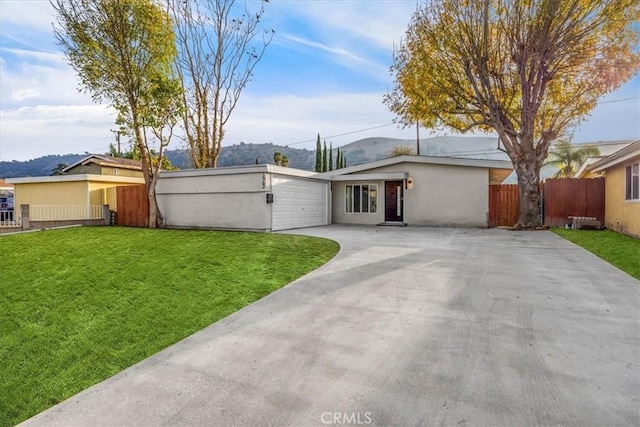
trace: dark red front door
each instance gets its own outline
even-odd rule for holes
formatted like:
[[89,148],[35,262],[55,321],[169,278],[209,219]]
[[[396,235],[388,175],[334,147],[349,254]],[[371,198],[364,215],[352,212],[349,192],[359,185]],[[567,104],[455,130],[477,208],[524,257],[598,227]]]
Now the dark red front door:
[[403,221],[403,181],[389,181],[385,183],[385,221]]

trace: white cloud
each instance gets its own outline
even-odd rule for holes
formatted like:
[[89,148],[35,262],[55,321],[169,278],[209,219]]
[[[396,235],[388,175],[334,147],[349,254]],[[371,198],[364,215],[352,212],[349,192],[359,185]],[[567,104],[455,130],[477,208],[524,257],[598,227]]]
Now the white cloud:
[[[316,33],[332,43],[339,42],[356,46],[365,43],[369,48],[374,47],[390,53],[394,43],[398,43],[403,36],[410,21],[412,15],[416,8],[416,0],[380,0],[376,1],[336,1],[332,2],[318,1],[288,1],[274,2],[275,13],[287,14],[299,17],[308,26],[316,29]],[[267,14],[272,6],[268,5]]]
[[[62,54],[53,50],[51,27],[53,12],[47,1],[22,1],[0,0],[0,31],[3,42],[0,59],[0,160],[23,160],[48,154],[103,152],[114,139],[109,130],[114,127],[114,114],[105,107],[93,104],[89,96],[77,92],[78,81],[73,69],[67,65]],[[378,136],[413,139],[416,129],[400,129],[391,123],[394,117],[382,102],[384,88],[372,88],[367,92],[346,90],[338,93],[312,80],[305,84],[317,95],[304,96],[292,91],[285,95],[251,93],[251,85],[243,94],[227,128],[225,145],[242,142],[271,142],[279,144],[291,144],[306,141],[292,146],[313,149],[317,132],[337,146],[365,137]],[[265,25],[275,28],[284,41],[315,52],[324,52],[320,57],[359,72],[364,78],[375,76],[378,82],[388,80],[392,46],[400,41],[415,8],[415,1],[345,1],[272,1],[267,6]],[[632,98],[632,100],[602,104],[595,109],[590,119],[579,128],[574,138],[576,142],[640,137],[640,91],[637,76],[634,84],[629,84],[603,101]],[[275,81],[282,78],[279,73],[266,77]],[[294,26],[306,26],[303,32]],[[180,145],[176,139],[172,149]]]
[[45,0],[37,1],[13,0],[0,0],[0,25],[18,25],[28,31],[46,32],[50,32],[52,28],[52,23],[54,20],[54,11],[49,2]]
[[20,60],[16,60],[12,57],[8,58],[9,53],[13,54],[16,50],[2,49],[0,53],[2,60],[0,64],[0,100],[3,109],[14,108],[25,105],[34,105],[47,103],[64,104],[87,103],[91,102],[90,96],[77,92],[78,80],[72,68],[64,62],[62,55],[55,53],[22,50],[18,50]]
[[285,40],[294,44],[310,48],[317,52],[318,51],[325,52],[331,61],[340,64],[358,72],[381,80],[388,80],[388,66],[377,62],[357,54],[345,48],[329,45],[297,36],[288,34],[279,35]]
[[[283,96],[265,96],[255,97],[250,94],[244,96],[229,122],[226,133],[225,145],[242,142],[258,143],[271,142],[282,145],[292,145],[299,148],[314,148],[316,135],[320,133],[321,137],[332,141],[336,147],[368,136],[383,136],[403,138],[413,138],[416,130],[407,129],[403,130],[392,124],[393,116],[382,103],[382,96],[377,93],[334,93],[315,96],[304,97],[291,95]],[[330,137],[350,132],[349,136]],[[352,133],[373,127],[377,129]]]
[[114,126],[114,113],[104,106],[100,105],[64,105],[60,106],[41,105],[37,106],[23,107],[13,110],[0,110],[0,160],[26,160],[48,154],[59,154],[91,152],[106,152],[113,137],[109,130]]

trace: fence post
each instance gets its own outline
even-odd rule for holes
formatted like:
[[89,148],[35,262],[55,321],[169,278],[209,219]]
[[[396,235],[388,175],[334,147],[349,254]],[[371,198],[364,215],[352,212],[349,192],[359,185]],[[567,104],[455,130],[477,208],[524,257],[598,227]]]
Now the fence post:
[[30,229],[29,209],[30,206],[28,204],[24,204],[20,206],[22,230],[25,231]]
[[110,211],[109,206],[108,204],[104,204],[103,206],[102,204],[103,210],[102,216],[103,218],[103,224],[107,226],[111,225],[110,224]]

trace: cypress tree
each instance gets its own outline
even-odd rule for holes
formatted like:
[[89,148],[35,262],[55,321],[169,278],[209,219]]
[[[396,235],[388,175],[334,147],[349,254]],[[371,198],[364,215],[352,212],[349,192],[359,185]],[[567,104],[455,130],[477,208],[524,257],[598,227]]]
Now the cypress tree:
[[333,158],[332,145],[332,141],[330,144],[329,153],[328,166],[328,170],[331,171],[333,170]]
[[341,152],[340,154],[340,149],[338,146],[337,150],[336,159],[336,169],[340,169],[340,161]]
[[327,158],[327,152],[326,139],[324,142],[324,146],[322,158],[322,172],[326,172],[328,171]]
[[321,149],[320,136],[318,132],[317,139],[316,150],[316,154],[315,171],[318,172],[322,172],[322,154]]

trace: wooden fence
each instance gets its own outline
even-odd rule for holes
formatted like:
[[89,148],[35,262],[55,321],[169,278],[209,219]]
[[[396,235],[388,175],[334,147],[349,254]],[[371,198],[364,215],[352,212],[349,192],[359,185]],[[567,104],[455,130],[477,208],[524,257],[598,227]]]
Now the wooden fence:
[[557,227],[562,227],[569,223],[568,216],[592,217],[596,218],[604,225],[605,201],[605,178],[585,179],[573,179],[565,178],[563,179],[546,179],[543,196],[544,200],[544,224],[548,226]]
[[489,185],[489,220],[488,218],[489,227],[506,226],[513,226],[517,223],[519,214],[519,199],[518,186],[514,184],[507,184],[503,185]]
[[[562,227],[569,223],[569,216],[595,217],[604,225],[604,197],[605,191],[604,178],[588,179],[567,179],[547,179],[541,186],[541,193],[543,200],[543,221],[546,226]],[[519,214],[519,198],[517,185],[511,184],[507,185],[489,185],[489,227],[506,226],[510,227],[516,225]]]
[[131,186],[120,186],[116,188],[117,206],[117,225],[121,226],[148,227],[149,205],[145,185],[133,185]]

